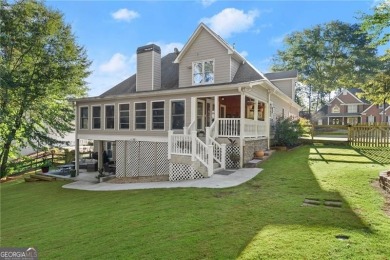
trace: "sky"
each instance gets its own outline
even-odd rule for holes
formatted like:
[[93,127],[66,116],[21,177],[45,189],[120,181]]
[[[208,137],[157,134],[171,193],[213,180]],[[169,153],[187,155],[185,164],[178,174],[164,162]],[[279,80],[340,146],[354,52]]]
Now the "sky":
[[288,34],[335,20],[351,23],[358,22],[359,12],[372,13],[372,8],[379,0],[355,1],[277,1],[232,1],[210,0],[178,1],[160,1],[156,0],[138,1],[49,1],[47,5],[62,12],[66,23],[71,25],[76,38],[77,43],[85,47],[89,60],[93,62],[90,68],[92,72],[87,80],[89,88],[89,96],[97,96],[124,80],[136,72],[136,49],[141,46],[152,43],[159,45],[164,55],[173,51],[176,46],[180,51],[201,21],[206,24],[245,57],[251,63],[263,73],[269,72],[272,64],[272,58],[279,50],[283,49],[283,38]]

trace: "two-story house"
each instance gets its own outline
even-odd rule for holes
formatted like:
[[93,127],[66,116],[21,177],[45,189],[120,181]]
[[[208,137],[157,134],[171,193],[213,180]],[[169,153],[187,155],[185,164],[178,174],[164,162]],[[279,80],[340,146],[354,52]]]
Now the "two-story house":
[[329,102],[318,111],[315,116],[318,125],[353,125],[363,123],[368,123],[383,122],[383,112],[385,115],[385,121],[390,123],[390,111],[387,106],[384,113],[383,110],[383,106],[379,105],[370,104],[367,100],[358,98],[357,93],[362,92],[356,88],[351,89],[344,89]]
[[[116,163],[116,177],[134,176],[169,175],[170,180],[190,179],[208,177],[217,170],[241,165],[251,159],[255,150],[268,148],[270,144],[270,121],[279,117],[298,116],[299,107],[294,100],[297,71],[264,74],[260,72],[219,36],[205,25],[201,23],[180,52],[176,49],[162,58],[159,46],[152,44],[137,48],[137,70],[135,74],[97,97],[82,98],[75,100],[77,111],[76,140],[76,149],[80,139],[93,139],[97,145],[99,159],[108,146],[112,149],[113,159]],[[237,163],[232,161],[232,153],[237,154],[241,160]],[[79,156],[76,152],[76,165]],[[99,169],[103,161],[99,160]],[[233,145],[230,140],[236,140]]]

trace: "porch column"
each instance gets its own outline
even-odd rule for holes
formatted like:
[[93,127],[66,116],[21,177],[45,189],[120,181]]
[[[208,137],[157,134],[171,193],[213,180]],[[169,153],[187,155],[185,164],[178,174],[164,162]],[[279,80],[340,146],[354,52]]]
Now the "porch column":
[[270,149],[270,140],[271,136],[270,129],[270,108],[271,104],[270,99],[271,101],[270,95],[271,97],[271,92],[272,91],[268,90],[267,100],[267,104],[264,108],[264,118],[266,126],[266,132],[268,136],[267,139],[267,149]]
[[189,125],[196,120],[197,106],[197,98],[195,97],[191,97],[191,122],[190,122],[186,125]]
[[214,96],[214,113],[215,129],[215,136],[217,136],[218,138],[219,132],[219,105],[220,107],[219,102],[219,96]]
[[116,161],[116,141],[113,141],[112,144],[112,161]]
[[75,143],[75,163],[76,175],[80,174],[79,173],[79,160],[80,156],[79,145],[79,140],[76,136]]
[[98,169],[99,169],[103,168],[103,157],[102,157],[103,155],[104,141],[99,141],[98,144],[99,142],[98,149]]
[[244,139],[244,135],[245,121],[244,123],[245,117],[245,97],[244,93],[241,93],[240,108],[240,168],[243,164],[243,151]]

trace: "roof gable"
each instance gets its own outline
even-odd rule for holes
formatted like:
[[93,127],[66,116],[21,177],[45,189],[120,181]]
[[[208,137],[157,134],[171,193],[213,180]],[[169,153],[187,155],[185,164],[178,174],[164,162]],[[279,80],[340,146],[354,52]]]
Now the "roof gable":
[[235,51],[233,47],[231,46],[223,39],[222,38],[203,23],[200,23],[196,30],[194,32],[184,46],[175,60],[174,63],[179,63],[180,61],[187,52],[191,47],[196,40],[200,33],[204,30],[210,34],[213,37],[227,50],[227,54],[232,55],[239,61],[243,61],[245,60],[239,53]]

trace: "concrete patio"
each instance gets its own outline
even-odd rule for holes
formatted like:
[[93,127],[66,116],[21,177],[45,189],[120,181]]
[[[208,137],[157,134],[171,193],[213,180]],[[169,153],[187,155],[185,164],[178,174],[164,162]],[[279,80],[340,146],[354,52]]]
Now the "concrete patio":
[[79,176],[72,178],[68,176],[63,176],[51,175],[56,177],[69,180],[73,180],[74,182],[64,185],[63,188],[70,189],[97,191],[133,190],[142,189],[172,188],[186,188],[190,187],[199,188],[224,188],[237,186],[253,178],[262,171],[262,169],[256,168],[244,168],[236,170],[219,172],[213,175],[209,178],[173,182],[167,181],[162,182],[128,183],[119,184],[103,182],[99,184],[96,178],[98,174],[97,172],[88,172],[84,171],[80,172]]

